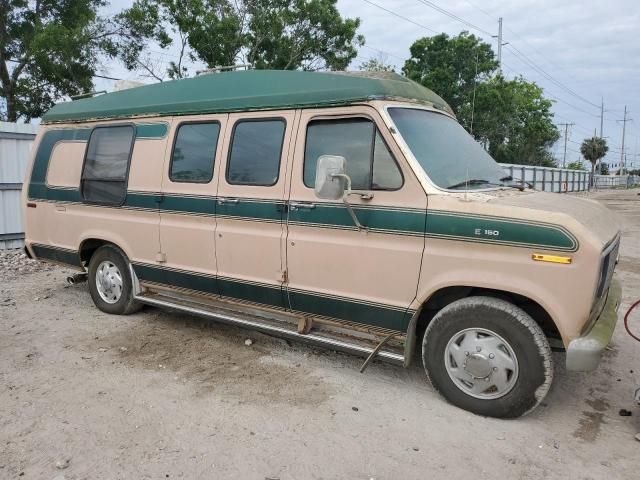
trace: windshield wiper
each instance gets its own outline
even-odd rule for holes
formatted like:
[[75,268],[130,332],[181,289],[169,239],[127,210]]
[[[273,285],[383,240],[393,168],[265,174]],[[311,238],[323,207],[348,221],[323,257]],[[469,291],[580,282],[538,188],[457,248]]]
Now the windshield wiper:
[[[515,188],[521,191],[524,191],[524,186],[516,184],[496,183],[483,179],[469,179],[471,180],[466,180],[447,187],[447,189],[453,189],[469,185],[483,185],[500,187]],[[511,176],[500,178],[501,182],[513,180]]]
[[453,189],[464,186],[469,185],[489,184],[492,183],[487,180],[481,179],[470,179],[448,186],[447,189]]

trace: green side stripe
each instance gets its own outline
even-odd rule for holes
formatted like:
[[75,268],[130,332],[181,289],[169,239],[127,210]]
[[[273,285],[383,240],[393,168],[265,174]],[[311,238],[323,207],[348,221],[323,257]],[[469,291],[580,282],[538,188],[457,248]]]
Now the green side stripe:
[[[421,235],[425,232],[425,211],[415,210],[404,210],[365,208],[354,206],[353,208],[359,221],[368,228],[375,230],[385,230],[395,232],[417,233]],[[309,225],[327,225],[337,227],[355,228],[354,223],[345,206],[340,204],[326,204],[316,203],[314,208],[308,209],[303,208],[290,211],[288,217],[290,222]]]
[[249,301],[280,308],[286,308],[285,294],[281,286],[248,283],[244,283],[233,279],[228,278],[218,277],[218,284],[220,288],[220,295],[239,300]]
[[255,220],[276,221],[283,221],[283,216],[285,203],[282,201],[258,201],[250,199],[240,199],[238,203],[218,203],[216,207],[216,215],[223,217],[230,217],[243,218]]
[[81,266],[80,258],[77,251],[66,249],[58,248],[37,244],[32,244],[31,247],[36,257],[39,258],[50,260],[76,267]]
[[139,279],[170,286],[174,286],[188,289],[208,294],[219,295],[218,283],[216,278],[212,276],[197,275],[190,273],[159,268],[152,266],[138,264],[134,264],[134,270]]
[[309,293],[304,293],[296,291],[289,291],[290,307],[295,311],[332,318],[336,318],[398,331],[406,331],[410,317],[405,310],[397,310],[392,307],[388,308],[360,303],[356,301],[323,297]]
[[[232,299],[248,301],[278,308],[288,308],[286,290],[279,286],[244,282],[234,279],[223,277],[208,276],[143,264],[136,263],[132,266],[140,280],[152,282],[212,295],[221,295]],[[406,331],[410,317],[413,312],[390,306],[368,304],[349,299],[321,296],[309,292],[291,291],[289,297],[292,309],[299,312],[331,318],[336,318],[398,331]]]
[[577,250],[578,243],[574,236],[561,227],[555,225],[503,219],[474,215],[472,216],[450,212],[434,211],[429,211],[427,218],[427,235],[432,237],[474,241],[519,246],[528,246],[556,250],[573,251]]

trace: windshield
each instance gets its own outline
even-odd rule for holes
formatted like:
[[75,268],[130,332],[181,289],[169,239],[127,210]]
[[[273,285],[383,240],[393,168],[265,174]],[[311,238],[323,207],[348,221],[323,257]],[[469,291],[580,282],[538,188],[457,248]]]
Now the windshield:
[[458,122],[445,115],[421,109],[396,107],[387,109],[399,132],[415,157],[430,179],[439,187],[450,189],[479,189],[504,185],[504,182],[511,179],[495,161],[463,128]]

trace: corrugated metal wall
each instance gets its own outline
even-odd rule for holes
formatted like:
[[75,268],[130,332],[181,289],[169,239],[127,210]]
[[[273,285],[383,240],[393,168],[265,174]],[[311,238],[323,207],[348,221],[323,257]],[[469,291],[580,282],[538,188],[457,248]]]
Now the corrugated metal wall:
[[30,149],[38,129],[37,125],[0,122],[0,249],[18,248],[22,246],[24,237],[21,219],[20,196],[26,168],[30,153]]

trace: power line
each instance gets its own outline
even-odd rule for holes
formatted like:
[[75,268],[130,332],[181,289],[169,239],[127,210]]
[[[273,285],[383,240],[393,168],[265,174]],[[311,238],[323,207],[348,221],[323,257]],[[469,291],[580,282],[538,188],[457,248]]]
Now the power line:
[[415,25],[433,33],[437,34],[442,33],[424,25],[414,21],[393,11],[386,8],[376,3],[369,0],[363,0],[364,2],[376,7],[398,18],[400,18]]
[[541,74],[546,78],[568,93],[575,97],[592,106],[600,109],[600,105],[592,102],[577,93],[573,90],[554,78],[554,77],[539,66],[513,45],[509,43],[508,45],[516,54],[521,56],[524,61]]
[[403,61],[407,60],[399,56],[383,50],[373,47],[367,45],[363,45],[363,47],[368,49],[390,57]]
[[491,37],[493,34],[481,28],[451,12],[442,8],[430,1],[426,0],[417,0],[421,3],[439,12],[448,17],[458,21],[471,28],[481,32]]

